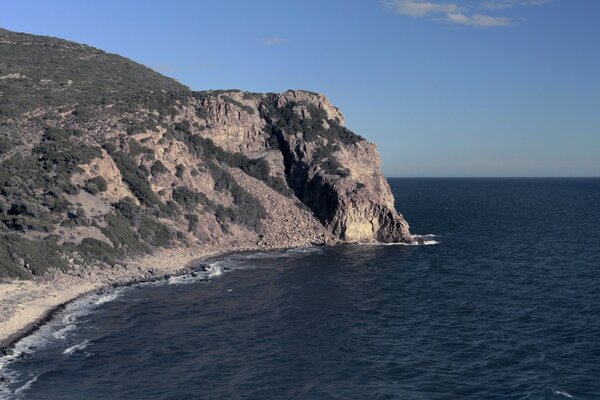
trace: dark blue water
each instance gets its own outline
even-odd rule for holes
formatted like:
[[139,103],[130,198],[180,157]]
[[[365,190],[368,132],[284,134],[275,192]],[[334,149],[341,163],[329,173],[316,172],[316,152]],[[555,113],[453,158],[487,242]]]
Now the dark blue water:
[[214,263],[213,277],[207,281],[190,277],[88,298],[70,307],[37,334],[16,346],[20,351],[32,346],[31,358],[4,364],[1,371],[13,381],[2,388],[6,396],[30,399],[528,399],[599,399],[600,391],[600,180],[568,179],[392,179],[396,201],[417,234],[436,234],[438,244],[426,246],[347,246],[312,251],[241,255]]

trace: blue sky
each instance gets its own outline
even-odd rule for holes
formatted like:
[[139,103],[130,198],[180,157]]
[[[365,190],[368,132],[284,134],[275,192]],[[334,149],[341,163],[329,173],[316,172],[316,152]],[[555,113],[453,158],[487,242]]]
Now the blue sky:
[[323,92],[345,113],[348,127],[377,143],[382,155],[384,172],[389,176],[600,176],[600,0],[385,0],[315,0],[123,1],[104,0],[100,2],[0,0],[0,26],[11,30],[56,36],[89,44],[125,56],[175,78],[194,89],[237,88],[252,91],[282,91],[292,88]]

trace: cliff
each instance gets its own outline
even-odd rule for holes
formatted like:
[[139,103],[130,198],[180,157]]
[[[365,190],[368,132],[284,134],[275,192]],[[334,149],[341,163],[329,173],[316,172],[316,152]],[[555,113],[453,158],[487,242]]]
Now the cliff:
[[380,169],[380,160],[376,146],[344,127],[344,116],[324,95],[303,91],[260,94],[234,90],[194,92],[173,80],[122,57],[69,41],[0,30],[0,277],[32,277],[53,268],[63,269],[90,264],[114,266],[127,257],[149,252],[159,247],[184,247],[198,244],[249,243],[266,248],[290,245],[350,242],[413,242],[404,218],[395,209],[391,191]]

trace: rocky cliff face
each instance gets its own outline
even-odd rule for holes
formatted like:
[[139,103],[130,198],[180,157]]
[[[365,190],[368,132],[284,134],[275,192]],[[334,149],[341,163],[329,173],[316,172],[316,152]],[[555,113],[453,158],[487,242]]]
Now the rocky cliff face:
[[183,86],[127,59],[71,42],[0,30],[0,184],[0,275],[25,277],[43,273],[50,267],[61,268],[88,263],[114,264],[125,257],[162,247],[185,246],[206,243],[241,242],[267,247],[344,242],[413,242],[404,218],[395,210],[389,186],[381,173],[377,147],[344,127],[344,115],[321,94],[299,91],[263,94],[234,91],[193,92]]

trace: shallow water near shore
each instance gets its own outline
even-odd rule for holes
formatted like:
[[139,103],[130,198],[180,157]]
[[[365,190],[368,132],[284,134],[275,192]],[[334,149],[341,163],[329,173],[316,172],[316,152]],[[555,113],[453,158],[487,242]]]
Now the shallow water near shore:
[[241,254],[211,260],[208,270],[156,282],[86,296],[70,304],[34,334],[18,342],[13,356],[0,358],[0,392],[0,398],[63,399],[301,398],[306,399],[591,399],[600,398],[600,211],[600,179],[391,179],[398,206],[417,233],[424,234],[429,246],[356,245]]

